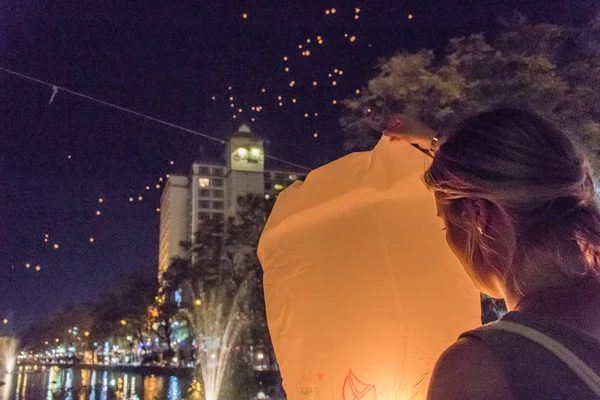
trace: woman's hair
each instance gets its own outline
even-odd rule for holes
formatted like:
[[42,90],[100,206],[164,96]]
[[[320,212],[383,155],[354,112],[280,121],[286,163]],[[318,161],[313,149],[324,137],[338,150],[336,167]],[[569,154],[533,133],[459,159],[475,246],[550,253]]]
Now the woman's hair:
[[[593,269],[598,271],[598,250],[600,246],[600,212],[595,201],[595,191],[590,167],[582,152],[569,136],[536,114],[516,109],[499,109],[479,114],[466,120],[442,142],[424,178],[426,184],[447,207],[446,217],[466,231],[468,239],[468,258],[477,253],[484,263],[492,264],[492,259],[503,259],[502,274],[505,282],[523,294],[527,289],[527,280],[534,276],[542,277],[552,273],[559,273],[569,277],[587,274]],[[478,234],[474,220],[466,221],[465,203],[467,198],[487,200],[505,218],[511,231],[508,237],[499,237],[493,226],[488,226],[484,235]],[[584,263],[565,265],[566,256],[579,252]],[[502,240],[502,255],[493,250],[489,240]],[[498,265],[487,265],[499,272]]]

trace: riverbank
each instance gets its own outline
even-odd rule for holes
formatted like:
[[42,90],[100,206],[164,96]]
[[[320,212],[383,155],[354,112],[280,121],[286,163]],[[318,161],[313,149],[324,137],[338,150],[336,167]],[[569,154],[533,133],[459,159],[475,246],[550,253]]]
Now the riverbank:
[[194,373],[194,368],[186,367],[176,367],[172,366],[164,367],[160,366],[138,365],[116,365],[94,364],[85,364],[79,363],[75,364],[61,364],[39,363],[19,363],[17,367],[32,367],[36,366],[41,367],[43,366],[48,368],[53,367],[58,367],[62,369],[76,368],[80,369],[99,370],[106,370],[125,373],[133,373],[145,376],[149,375],[166,376],[174,376],[186,378],[192,377]]

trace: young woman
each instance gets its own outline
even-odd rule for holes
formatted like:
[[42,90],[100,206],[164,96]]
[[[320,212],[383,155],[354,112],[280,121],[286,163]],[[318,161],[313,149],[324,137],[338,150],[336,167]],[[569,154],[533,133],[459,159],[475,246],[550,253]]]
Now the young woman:
[[428,395],[429,400],[558,399],[600,399],[600,267],[600,212],[595,200],[595,191],[590,168],[583,154],[566,134],[532,112],[509,109],[499,109],[470,117],[457,130],[443,138],[437,138],[432,130],[415,121],[401,116],[393,118],[384,134],[416,145],[432,154],[433,161],[424,178],[426,185],[434,192],[439,216],[444,221],[447,243],[479,289],[490,296],[505,299],[510,312],[498,322],[464,334],[439,358],[433,374]]

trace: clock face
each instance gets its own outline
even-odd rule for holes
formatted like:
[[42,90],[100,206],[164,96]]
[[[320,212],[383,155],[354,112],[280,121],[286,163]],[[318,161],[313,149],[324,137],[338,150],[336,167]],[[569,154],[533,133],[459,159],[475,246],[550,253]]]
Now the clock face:
[[264,163],[264,154],[261,148],[257,147],[238,147],[231,153],[232,169],[236,170],[253,171],[262,171]]

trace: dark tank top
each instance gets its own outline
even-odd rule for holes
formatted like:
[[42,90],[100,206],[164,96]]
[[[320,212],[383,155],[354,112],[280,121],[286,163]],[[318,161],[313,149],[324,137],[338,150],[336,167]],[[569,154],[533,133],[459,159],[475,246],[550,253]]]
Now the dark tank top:
[[[543,399],[548,400],[578,400],[599,399],[581,380],[572,370],[552,353],[539,345],[519,335],[503,331],[482,328],[463,333],[461,336],[481,341],[494,355],[503,369],[511,391],[515,400]],[[503,316],[502,320],[518,323],[527,326],[545,334],[556,340],[576,355],[600,376],[600,339],[574,326],[541,316],[524,312],[510,312]]]

